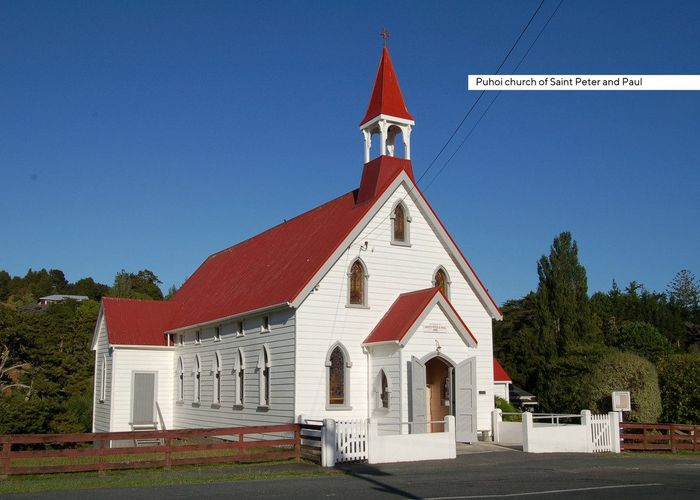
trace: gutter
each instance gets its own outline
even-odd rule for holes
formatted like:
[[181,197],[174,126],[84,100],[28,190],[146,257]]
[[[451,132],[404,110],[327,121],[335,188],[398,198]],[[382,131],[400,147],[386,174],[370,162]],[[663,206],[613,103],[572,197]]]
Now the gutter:
[[281,303],[263,307],[212,320],[164,331],[165,334],[180,333],[192,329],[200,328],[217,324],[222,322],[236,319],[269,311],[286,307],[293,308],[292,304],[288,302]]

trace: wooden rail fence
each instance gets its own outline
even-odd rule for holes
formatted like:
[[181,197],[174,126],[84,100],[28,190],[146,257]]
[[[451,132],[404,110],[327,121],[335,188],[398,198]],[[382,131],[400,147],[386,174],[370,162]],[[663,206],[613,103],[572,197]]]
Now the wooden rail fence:
[[[99,433],[0,435],[0,477],[16,474],[53,473],[88,471],[104,471],[112,469],[153,468],[160,467],[169,468],[174,465],[254,461],[295,458],[301,458],[301,427],[298,423],[285,425],[248,427]],[[114,442],[124,444],[133,441],[134,445],[111,447]],[[136,446],[137,441],[150,443],[145,446]]]
[[700,451],[700,426],[675,424],[651,424],[622,422],[620,426],[621,450],[626,451],[632,450],[661,451],[672,451],[685,450]]

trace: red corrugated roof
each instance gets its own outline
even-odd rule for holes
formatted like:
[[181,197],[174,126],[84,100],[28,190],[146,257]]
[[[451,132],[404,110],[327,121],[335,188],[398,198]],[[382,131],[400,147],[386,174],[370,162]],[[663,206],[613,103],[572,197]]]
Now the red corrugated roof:
[[477,340],[449,301],[438,288],[429,288],[400,294],[392,305],[365,340],[363,344],[369,344],[383,342],[401,342],[419,317],[432,302],[437,294],[441,297],[454,314],[465,330],[469,334],[476,344]]
[[172,302],[166,301],[143,300],[103,297],[102,302],[103,312],[107,325],[107,331],[110,344],[137,345],[154,345],[163,346],[167,345],[164,333],[176,306]]
[[500,364],[498,360],[494,356],[493,360],[494,382],[512,382],[511,378],[505,370]]
[[363,119],[360,123],[360,126],[381,114],[389,115],[410,120],[414,120],[408,111],[402,95],[398,80],[389,53],[388,49],[384,47],[367,111]]

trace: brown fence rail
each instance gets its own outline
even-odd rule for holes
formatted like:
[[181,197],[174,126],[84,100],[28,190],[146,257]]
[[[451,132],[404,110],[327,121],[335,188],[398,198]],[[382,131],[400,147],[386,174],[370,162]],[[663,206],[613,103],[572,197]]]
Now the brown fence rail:
[[301,458],[300,424],[288,424],[288,425],[154,431],[65,434],[0,435],[0,475],[88,471],[103,471],[113,469],[151,468],[160,467],[169,468],[174,465],[224,463],[296,458]]
[[620,426],[621,450],[626,451],[676,451],[683,450],[700,451],[700,426],[675,424],[656,424],[630,423],[622,422]]

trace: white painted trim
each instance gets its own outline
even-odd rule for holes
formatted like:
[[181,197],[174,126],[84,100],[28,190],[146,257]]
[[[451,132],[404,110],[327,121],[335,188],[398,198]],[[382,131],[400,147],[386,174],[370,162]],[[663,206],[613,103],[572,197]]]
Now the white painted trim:
[[361,131],[366,128],[369,128],[374,125],[383,120],[386,121],[392,121],[403,125],[407,125],[414,126],[416,121],[385,114],[379,114],[370,120],[360,125],[359,128]]
[[419,326],[425,319],[435,305],[438,305],[467,347],[475,348],[477,345],[474,341],[469,333],[464,327],[460,318],[456,316],[452,309],[441,294],[437,293],[407,331],[403,338],[399,343],[401,347],[407,345],[413,335],[417,330]]
[[173,350],[175,346],[158,346],[146,345],[124,344],[112,344],[111,347],[115,349],[134,350],[162,350],[164,351]]
[[[93,337],[91,343],[91,350],[97,350],[97,345],[98,341],[99,333],[102,323],[104,316],[103,310],[103,306],[100,302],[100,307],[97,320],[96,325],[93,332]],[[107,333],[107,341],[109,346],[108,331]],[[106,323],[105,328],[106,330]]]
[[362,343],[362,347],[366,348],[370,348],[376,346],[387,345],[392,344],[396,345],[400,345],[400,342],[395,340],[386,340],[388,341],[383,341],[367,343]]
[[164,333],[166,334],[183,332],[188,330],[207,327],[217,323],[222,323],[230,320],[242,318],[247,316],[258,315],[261,313],[287,307],[295,307],[288,302],[284,302],[239,313],[195,324],[185,326],[165,331]]

